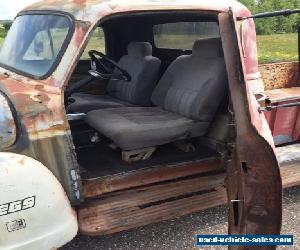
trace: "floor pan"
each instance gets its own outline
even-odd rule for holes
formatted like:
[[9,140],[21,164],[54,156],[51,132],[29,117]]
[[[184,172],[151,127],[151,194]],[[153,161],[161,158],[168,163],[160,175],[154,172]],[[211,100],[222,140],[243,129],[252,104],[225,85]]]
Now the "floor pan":
[[207,159],[219,157],[219,154],[213,150],[209,148],[195,143],[196,147],[195,151],[187,153],[180,150],[172,144],[159,146],[150,159],[135,162],[130,164],[123,161],[122,162],[120,149],[113,149],[104,144],[99,143],[93,147],[89,147],[81,149],[77,152],[78,160],[85,171],[82,174],[82,178],[85,180],[106,176],[118,174],[123,174],[141,169],[150,167],[176,164],[184,162],[190,162],[202,159]]

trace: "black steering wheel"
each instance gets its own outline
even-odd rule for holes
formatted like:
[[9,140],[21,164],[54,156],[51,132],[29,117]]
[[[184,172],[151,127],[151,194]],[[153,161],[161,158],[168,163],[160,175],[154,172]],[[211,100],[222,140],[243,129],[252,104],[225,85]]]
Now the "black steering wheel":
[[91,70],[88,71],[90,75],[79,81],[74,83],[69,87],[65,90],[65,94],[67,98],[68,97],[72,94],[91,82],[96,78],[107,79],[118,80],[131,81],[131,77],[129,73],[125,70],[120,67],[116,62],[110,59],[102,53],[95,50],[92,50],[88,53],[91,59]]
[[107,56],[100,52],[95,50],[92,50],[88,53],[91,59],[91,69],[89,72],[93,77],[98,78],[105,79],[118,80],[131,81],[131,77],[129,73],[118,65],[119,64],[107,57]]

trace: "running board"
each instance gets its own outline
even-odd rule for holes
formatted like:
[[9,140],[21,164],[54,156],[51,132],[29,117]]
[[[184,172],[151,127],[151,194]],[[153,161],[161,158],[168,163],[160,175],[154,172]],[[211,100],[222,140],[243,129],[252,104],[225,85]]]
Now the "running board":
[[212,176],[189,178],[190,179],[169,182],[112,193],[106,195],[95,201],[90,201],[83,207],[79,209],[78,215],[80,232],[86,235],[104,235],[119,232],[153,223],[178,217],[220,205],[225,204],[227,200],[225,188],[223,187],[225,174],[217,174]]
[[83,180],[83,184],[84,194],[85,198],[94,198],[101,197],[105,194],[122,190],[135,188],[148,185],[152,185],[157,184],[163,182],[175,180],[181,178],[188,178],[195,175],[206,175],[210,173],[224,172],[224,169],[222,169],[222,160],[218,158],[213,158],[197,161],[171,165],[161,166],[152,167],[124,173],[108,176],[100,177],[95,179],[89,180]]

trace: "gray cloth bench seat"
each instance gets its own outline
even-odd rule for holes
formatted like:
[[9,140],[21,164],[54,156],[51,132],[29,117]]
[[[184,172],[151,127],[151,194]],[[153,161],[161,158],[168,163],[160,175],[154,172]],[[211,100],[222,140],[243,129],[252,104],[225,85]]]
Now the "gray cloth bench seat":
[[123,108],[109,109],[93,111],[88,114],[88,124],[107,137],[112,139],[114,143],[124,150],[130,150],[139,149],[152,146],[166,144],[173,141],[177,141],[181,139],[191,138],[199,135],[199,131],[205,130],[209,124],[206,122],[196,121],[177,114],[166,111],[158,107],[127,107]]
[[166,71],[156,87],[152,95],[152,101],[156,107],[124,107],[113,109],[96,110],[88,113],[86,117],[86,122],[100,133],[109,138],[119,147],[123,150],[133,150],[156,146],[189,138],[201,136],[205,134],[214,118],[219,107],[227,94],[227,78],[223,56],[222,45],[220,39],[209,39],[196,41],[194,46],[192,55],[178,57],[169,67]]
[[129,73],[131,77],[131,81],[119,80],[110,80],[106,89],[107,95],[95,95],[80,93],[76,93],[70,96],[74,101],[68,108],[71,112],[82,113],[86,113],[92,110],[126,106],[152,106],[151,99],[151,95],[156,85],[158,80],[161,62],[158,58],[152,56],[152,47],[150,43],[146,42],[131,42],[128,46],[128,54],[124,56],[119,60],[118,65]]
[[71,104],[69,110],[73,112],[82,113],[86,113],[92,110],[95,110],[108,108],[129,107],[134,105],[108,95],[101,95],[103,96],[89,94],[81,93],[77,93],[72,95],[72,97],[75,101],[75,102]]

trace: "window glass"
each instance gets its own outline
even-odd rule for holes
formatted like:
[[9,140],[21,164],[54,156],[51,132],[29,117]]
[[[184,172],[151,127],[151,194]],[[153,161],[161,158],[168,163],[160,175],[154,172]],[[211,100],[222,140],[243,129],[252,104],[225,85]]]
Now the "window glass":
[[63,16],[53,15],[40,15],[25,15],[17,17],[10,30],[0,51],[0,63],[3,65],[34,76],[41,77],[47,74],[56,61],[59,54],[63,50],[63,45],[69,33],[71,25],[69,18]]
[[95,50],[103,53],[104,55],[105,53],[105,38],[103,29],[101,27],[97,27],[93,32],[93,33],[87,45],[83,54],[82,55],[81,60],[85,60],[89,59],[89,57],[88,52],[91,50]]
[[196,40],[203,39],[220,37],[219,27],[217,22],[179,22],[175,23],[170,23],[155,25],[154,28],[154,38],[155,46],[158,48],[181,49],[182,50],[191,50],[195,41]]

